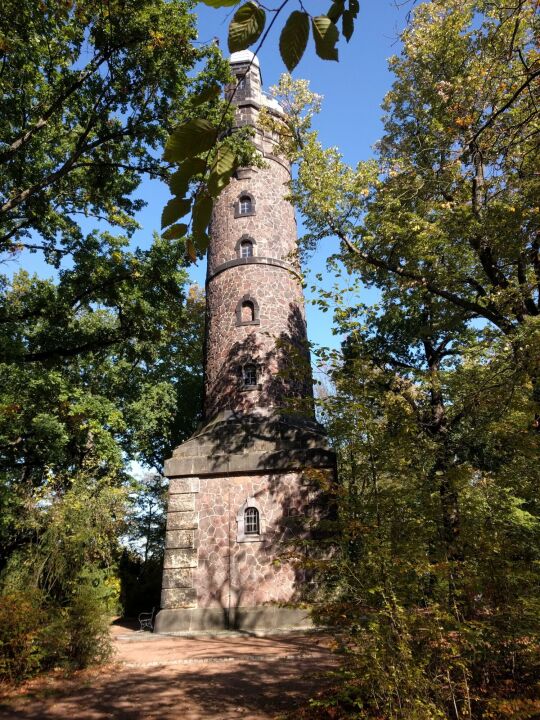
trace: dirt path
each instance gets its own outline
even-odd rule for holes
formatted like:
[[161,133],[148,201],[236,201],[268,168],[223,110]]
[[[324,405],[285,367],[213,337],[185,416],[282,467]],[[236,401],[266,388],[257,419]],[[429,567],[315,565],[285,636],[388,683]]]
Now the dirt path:
[[113,631],[116,654],[115,663],[96,671],[86,671],[68,679],[53,675],[28,684],[21,693],[0,698],[0,720],[57,720],[71,718],[86,720],[118,719],[123,720],[233,720],[270,720],[305,700],[321,686],[321,675],[335,664],[328,647],[328,640],[318,635],[284,635],[261,638],[233,635],[207,637],[173,637],[152,635],[114,626]]

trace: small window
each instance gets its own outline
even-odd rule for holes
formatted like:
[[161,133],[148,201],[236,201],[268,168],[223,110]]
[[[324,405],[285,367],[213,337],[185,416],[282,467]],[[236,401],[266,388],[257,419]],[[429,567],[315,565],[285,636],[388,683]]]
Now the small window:
[[241,311],[241,323],[252,323],[255,319],[255,310],[254,303],[249,300],[242,302]]
[[245,75],[238,75],[237,78],[237,90],[241,90],[245,89],[246,81]]
[[248,240],[243,240],[240,245],[240,258],[248,258],[253,256],[253,245],[252,241]]
[[244,531],[245,535],[260,535],[260,526],[259,511],[254,507],[247,507],[244,512]]
[[244,195],[240,197],[239,202],[239,212],[241,215],[250,214],[252,211],[252,202],[249,196]]
[[253,364],[248,364],[243,367],[243,381],[245,386],[253,386],[257,385],[257,367]]

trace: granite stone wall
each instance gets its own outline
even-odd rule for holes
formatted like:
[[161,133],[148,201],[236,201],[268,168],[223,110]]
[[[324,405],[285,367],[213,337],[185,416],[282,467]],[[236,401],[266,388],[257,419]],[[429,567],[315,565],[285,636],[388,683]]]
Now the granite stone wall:
[[[162,608],[171,609],[194,607],[227,609],[239,607],[251,607],[300,599],[306,578],[303,570],[294,566],[289,557],[292,541],[305,536],[309,523],[317,509],[317,493],[307,482],[300,471],[221,477],[179,479],[171,480],[167,526]],[[245,506],[254,504],[260,511],[260,532],[257,536],[239,535],[239,516]],[[193,510],[175,510],[190,506]]]

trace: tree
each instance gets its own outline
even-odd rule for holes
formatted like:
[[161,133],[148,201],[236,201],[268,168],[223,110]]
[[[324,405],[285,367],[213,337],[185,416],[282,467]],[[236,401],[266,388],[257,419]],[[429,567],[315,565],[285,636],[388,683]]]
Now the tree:
[[[133,214],[145,203],[132,197],[144,175],[167,179],[167,169],[160,157],[160,149],[171,129],[193,111],[193,99],[201,87],[227,78],[227,69],[214,46],[195,48],[192,41],[197,37],[193,17],[184,3],[153,0],[103,3],[91,1],[42,3],[9,1],[4,5],[0,28],[2,64],[1,85],[0,161],[2,169],[0,220],[0,250],[16,253],[23,246],[42,249],[51,263],[58,265],[61,258],[85,246],[81,218],[94,218],[132,233],[137,226]],[[206,63],[197,77],[189,78],[197,63]]]
[[526,713],[538,710],[533,688],[539,634],[535,567],[540,551],[538,490],[538,436],[533,418],[538,411],[539,313],[537,176],[533,162],[538,119],[534,83],[538,60],[532,42],[536,21],[533,4],[443,3],[436,0],[419,5],[404,38],[402,57],[391,60],[397,79],[386,101],[385,131],[376,160],[347,167],[336,149],[323,150],[309,124],[318,101],[303,84],[285,78],[277,93],[289,116],[288,129],[265,117],[264,124],[281,133],[283,150],[300,165],[290,193],[303,213],[308,231],[304,247],[308,250],[331,234],[343,241],[331,267],[352,277],[353,298],[366,285],[378,289],[380,299],[372,307],[348,301],[345,291],[322,294],[319,303],[335,305],[336,332],[347,338],[335,360],[335,395],[324,404],[340,458],[340,484],[336,490],[340,511],[333,552],[321,572],[327,600],[319,607],[319,618],[341,627],[346,651],[342,685],[322,703],[335,705],[338,717],[359,712],[362,717],[501,717],[518,697]]

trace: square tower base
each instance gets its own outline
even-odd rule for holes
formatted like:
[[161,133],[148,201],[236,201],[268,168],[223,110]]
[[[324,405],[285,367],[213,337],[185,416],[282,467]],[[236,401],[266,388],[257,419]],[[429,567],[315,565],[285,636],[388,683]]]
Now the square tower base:
[[310,586],[305,569],[293,559],[294,541],[308,538],[309,528],[321,515],[320,491],[316,481],[321,473],[334,475],[334,454],[328,448],[317,423],[280,417],[246,418],[229,417],[220,419],[178,448],[165,467],[170,480],[161,608],[155,623],[156,633],[231,630],[267,631],[310,627],[308,611],[294,606],[306,599]]

